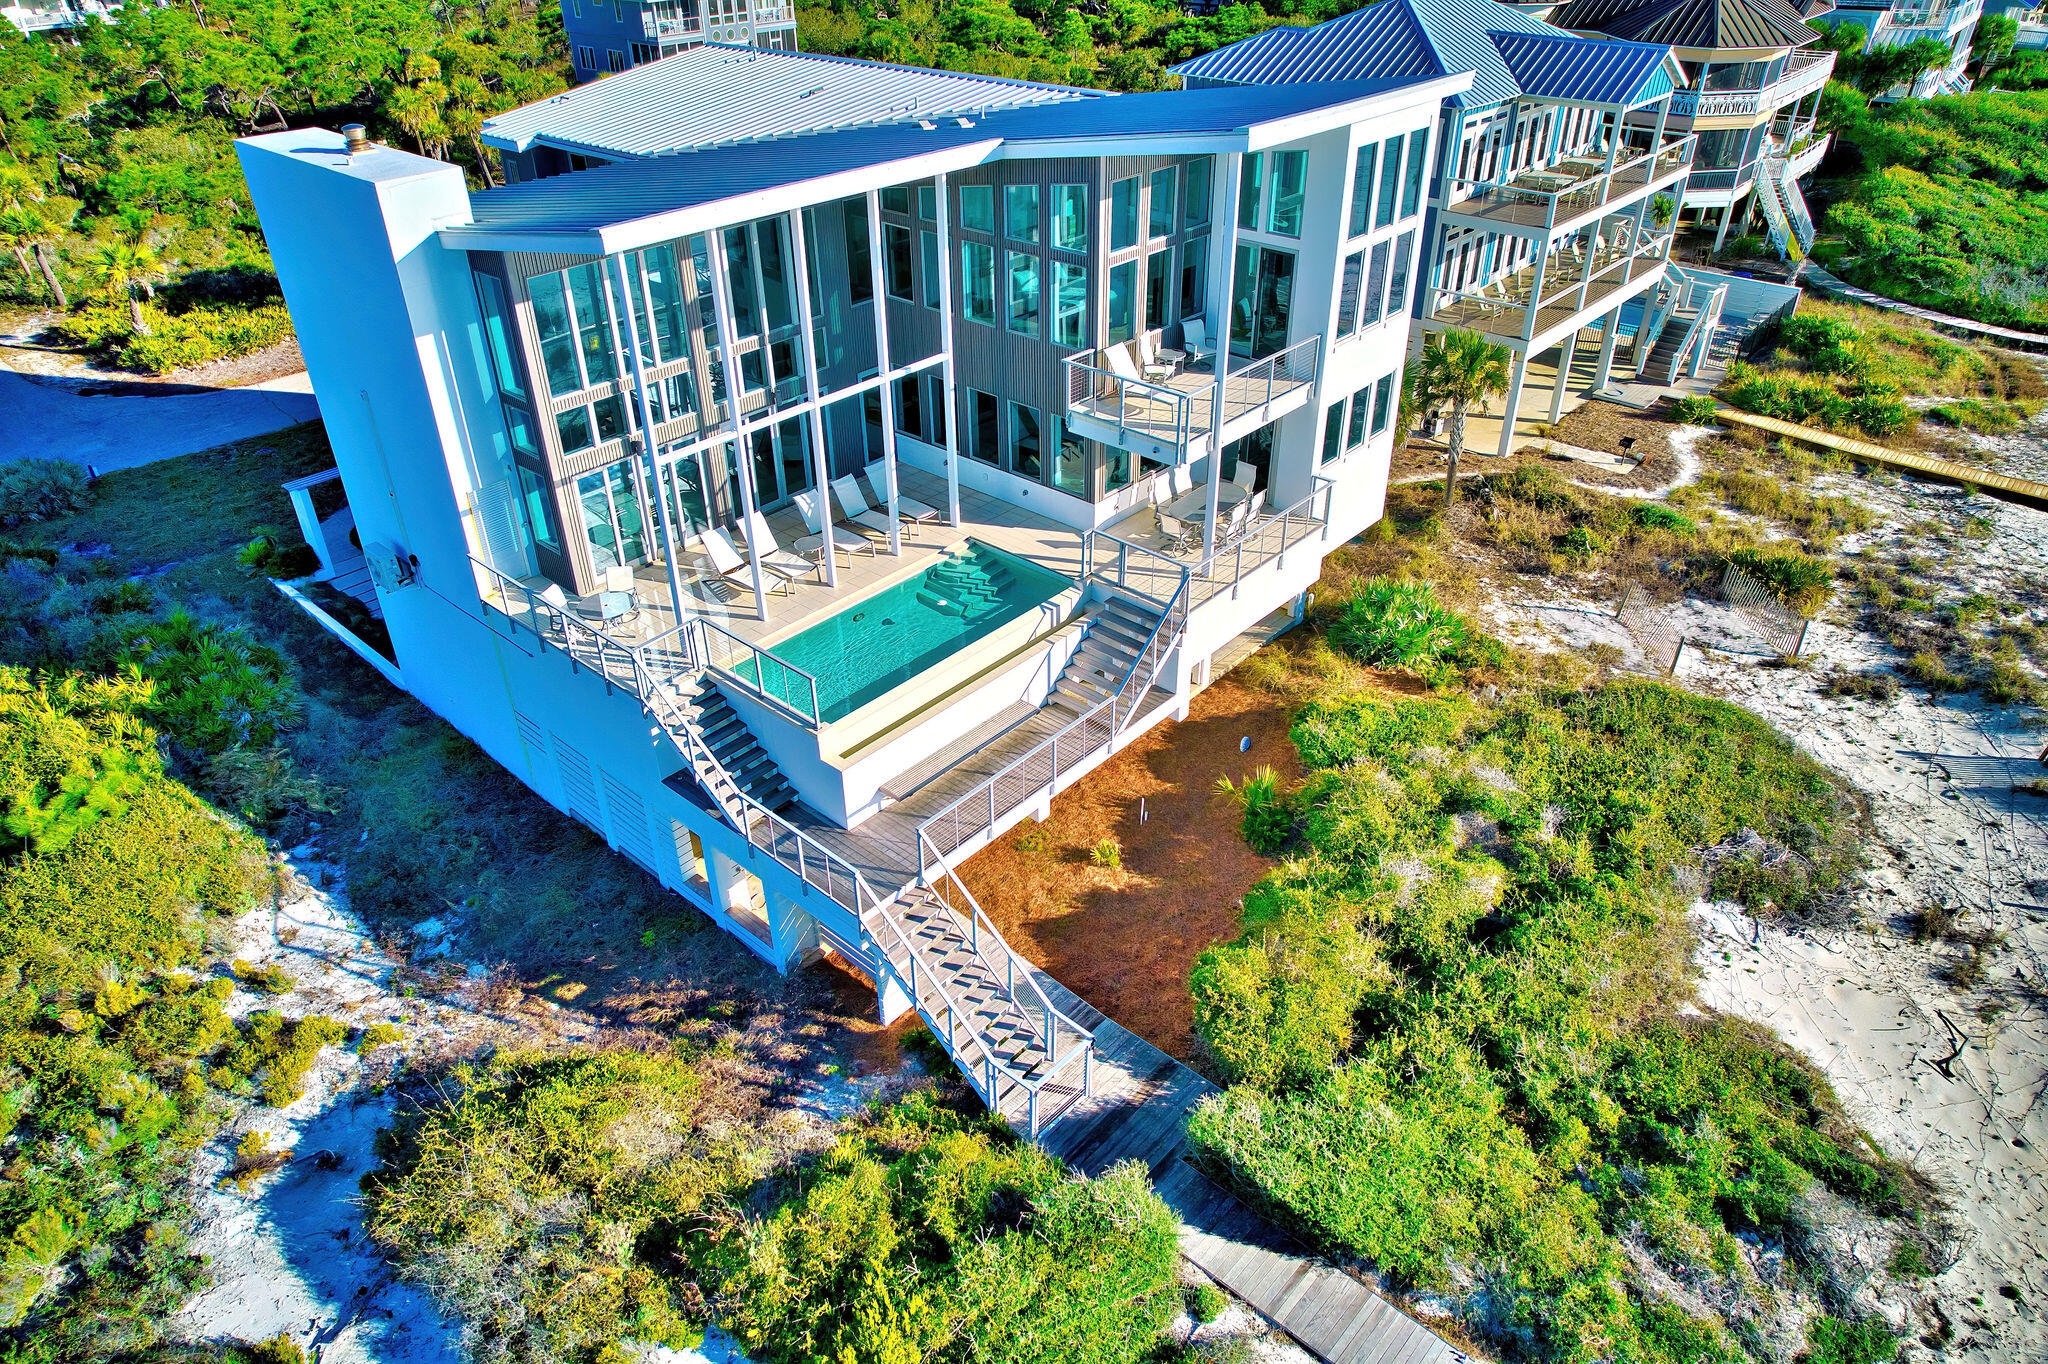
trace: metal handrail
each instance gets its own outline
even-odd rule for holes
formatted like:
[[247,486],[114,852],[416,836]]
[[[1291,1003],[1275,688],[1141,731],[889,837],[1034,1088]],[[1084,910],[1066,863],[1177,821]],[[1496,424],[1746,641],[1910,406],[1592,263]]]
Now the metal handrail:
[[[1164,568],[1148,570],[1177,584],[1189,573],[1188,565],[1156,550],[1120,538],[1105,531],[1093,530],[1084,534],[1082,548],[1082,578],[1100,577],[1126,591],[1162,606],[1172,599],[1173,592],[1163,597],[1132,585],[1133,571],[1131,565],[1133,557],[1156,562]],[[1101,543],[1115,546],[1115,573],[1111,573],[1097,561],[1097,547]]]
[[[1227,351],[1215,362],[1223,366],[1223,412],[1216,411],[1214,375],[1198,389],[1185,391],[1120,374],[1091,362],[1098,352],[1086,350],[1067,357],[1067,411],[1082,411],[1096,420],[1115,422],[1120,442],[1128,437],[1135,419],[1141,421],[1141,437],[1185,449],[1193,436],[1213,433],[1231,421],[1231,409],[1250,410],[1269,405],[1278,394],[1315,381],[1322,339],[1319,334],[1305,338],[1273,354],[1248,361],[1233,370]],[[1245,385],[1264,383],[1264,394],[1256,402],[1243,399]],[[1114,402],[1114,417],[1108,414],[1107,405]]]
[[1114,400],[1119,437],[1127,435],[1132,418],[1134,397],[1143,403],[1148,414],[1164,406],[1166,417],[1149,416],[1145,423],[1148,428],[1171,427],[1175,446],[1185,446],[1192,431],[1208,429],[1194,422],[1195,399],[1208,395],[1186,392],[1139,378],[1129,377],[1087,361],[1099,352],[1085,351],[1067,357],[1067,409],[1071,412],[1085,401],[1098,420],[1109,420],[1094,408]]
[[[1477,180],[1453,178],[1445,199],[1447,211],[1477,213],[1487,207],[1524,205],[1543,208],[1546,228],[1554,228],[1562,215],[1565,221],[1592,209],[1606,207],[1615,199],[1615,189],[1632,190],[1653,183],[1660,175],[1690,164],[1696,149],[1696,135],[1689,132],[1667,141],[1659,147],[1642,149],[1627,160],[1551,191],[1515,185],[1504,179]],[[1526,166],[1503,172],[1507,176],[1549,173],[1545,166]],[[1472,187],[1464,198],[1457,197],[1462,186]],[[1644,172],[1639,183],[1633,178],[1638,170]],[[1560,216],[1561,206],[1569,211]],[[1478,211],[1467,206],[1478,204]]]
[[[1319,530],[1328,533],[1328,503],[1336,485],[1320,474],[1312,476],[1310,492],[1292,505],[1261,519],[1228,544],[1218,544],[1215,551],[1191,569],[1191,591],[1188,609],[1201,606],[1226,590],[1234,590],[1247,574],[1254,572]],[[1227,577],[1216,572],[1227,555],[1232,566]],[[1319,497],[1325,501],[1322,516],[1318,516],[1311,506]],[[1277,534],[1278,544],[1265,548]],[[1252,557],[1246,562],[1248,549]]]
[[[786,711],[809,727],[818,727],[822,722],[816,678],[813,674],[781,658],[772,651],[746,640],[714,622],[696,616],[691,622],[706,633],[703,665],[716,669],[759,698]],[[750,678],[731,666],[729,661],[718,658],[712,652],[710,635],[722,636],[744,658],[751,656],[757,676]],[[785,680],[794,677],[801,685],[788,694],[769,689],[768,682],[771,663]]]

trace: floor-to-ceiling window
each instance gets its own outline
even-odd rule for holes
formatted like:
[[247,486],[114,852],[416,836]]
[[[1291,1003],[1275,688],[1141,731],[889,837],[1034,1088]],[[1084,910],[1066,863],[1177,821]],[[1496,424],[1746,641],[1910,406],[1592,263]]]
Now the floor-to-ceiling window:
[[1230,347],[1233,354],[1259,359],[1285,348],[1287,343],[1296,254],[1245,242],[1237,247],[1230,326]]

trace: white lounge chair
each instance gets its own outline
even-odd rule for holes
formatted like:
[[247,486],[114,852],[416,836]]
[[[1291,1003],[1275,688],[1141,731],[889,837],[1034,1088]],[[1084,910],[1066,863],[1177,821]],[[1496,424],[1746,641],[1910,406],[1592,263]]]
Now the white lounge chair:
[[765,515],[757,508],[748,519],[746,534],[750,549],[758,550],[764,566],[792,579],[822,572],[821,564],[784,549],[779,544]]
[[810,531],[821,538],[821,547],[819,552],[822,558],[824,540],[828,538],[832,547],[850,553],[877,553],[878,546],[874,539],[839,525],[832,525],[828,531],[823,518],[823,503],[816,489],[808,489],[795,492],[793,499]]
[[[714,570],[720,578],[752,588],[752,569],[747,559],[741,555],[722,529],[711,527],[702,532],[701,541]],[[764,559],[759,564],[771,590],[793,590],[794,584],[789,574],[773,566]]]
[[1144,382],[1128,347],[1122,344],[1105,347],[1100,352],[1106,368],[1119,379],[1134,382]]
[[830,487],[847,519],[885,538],[889,536],[895,527],[885,510],[871,509],[854,476],[846,475],[832,480]]
[[1193,361],[1214,361],[1217,349],[1208,339],[1205,320],[1200,317],[1191,317],[1182,322],[1183,339],[1182,347]]
[[[898,514],[902,520],[916,524],[945,521],[945,515],[937,509],[903,493],[899,487],[897,495]],[[864,478],[876,506],[885,509],[888,501],[886,475],[881,464],[870,464],[865,471]]]

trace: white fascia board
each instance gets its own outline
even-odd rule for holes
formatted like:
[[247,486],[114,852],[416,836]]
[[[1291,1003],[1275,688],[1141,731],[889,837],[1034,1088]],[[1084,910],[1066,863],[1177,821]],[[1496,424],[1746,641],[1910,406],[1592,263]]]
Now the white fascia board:
[[1246,130],[1240,129],[1226,133],[1164,133],[1140,135],[1086,136],[1004,141],[999,160],[1032,160],[1065,158],[1092,159],[1112,155],[1198,155],[1247,150]]
[[1473,72],[1465,71],[1281,118],[1251,125],[1246,131],[1245,151],[1258,151],[1299,141],[1324,131],[1424,106],[1433,111],[1445,99],[1463,93],[1472,86]]

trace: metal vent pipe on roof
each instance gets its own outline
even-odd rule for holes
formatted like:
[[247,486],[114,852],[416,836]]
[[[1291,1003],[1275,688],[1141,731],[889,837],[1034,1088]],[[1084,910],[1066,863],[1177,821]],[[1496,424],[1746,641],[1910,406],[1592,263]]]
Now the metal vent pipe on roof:
[[342,126],[341,132],[345,141],[345,151],[351,157],[369,149],[369,144],[365,126],[359,123],[352,123]]

